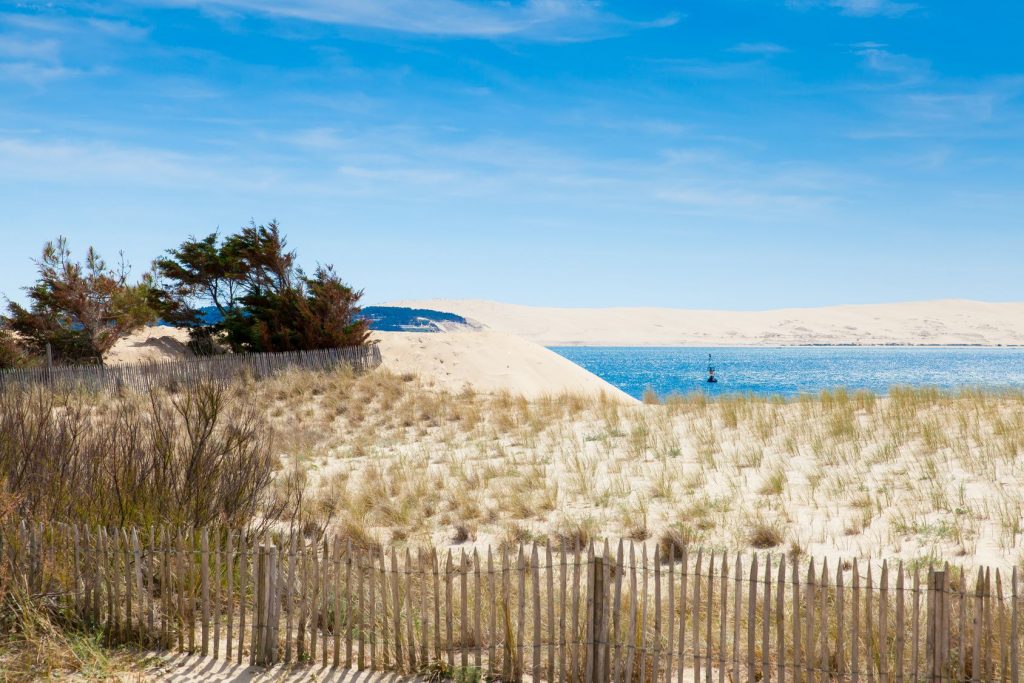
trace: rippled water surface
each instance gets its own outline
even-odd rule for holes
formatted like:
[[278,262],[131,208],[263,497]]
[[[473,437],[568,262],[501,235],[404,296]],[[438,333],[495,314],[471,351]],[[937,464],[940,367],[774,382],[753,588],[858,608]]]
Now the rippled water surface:
[[[892,385],[952,388],[965,386],[991,388],[1024,387],[1024,348],[864,348],[858,347],[742,348],[552,347],[553,350],[639,399],[648,386],[662,395],[703,391],[713,394],[740,393],[795,395],[842,387],[885,393]],[[720,381],[716,385],[705,382],[709,352]]]

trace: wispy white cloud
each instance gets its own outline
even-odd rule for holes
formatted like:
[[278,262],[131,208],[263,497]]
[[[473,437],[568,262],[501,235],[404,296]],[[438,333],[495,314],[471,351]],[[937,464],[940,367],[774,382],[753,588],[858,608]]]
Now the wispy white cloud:
[[49,64],[27,61],[0,61],[0,81],[14,81],[37,88],[41,87],[53,81],[79,76],[85,74],[82,70],[66,67],[60,64]]
[[37,87],[54,80],[74,75],[78,71],[65,67],[60,56],[61,47],[59,41],[51,39],[34,40],[16,35],[0,35],[0,80],[15,81]]
[[150,32],[150,28],[133,24],[129,22],[105,19],[93,18],[88,18],[85,22],[88,28],[96,32],[112,37],[125,40],[141,40],[148,36]]
[[106,141],[84,141],[21,135],[0,137],[0,182],[79,189],[104,193],[146,190],[187,192],[191,196],[225,193],[244,196],[305,197],[320,203],[356,197],[392,202],[446,205],[468,199],[481,206],[498,206],[528,198],[532,206],[605,208],[610,211],[644,210],[760,221],[819,213],[842,200],[838,188],[848,188],[862,181],[821,166],[750,162],[722,148],[674,148],[629,158],[598,158],[522,137],[480,136],[454,140],[441,132],[409,127],[383,127],[376,129],[311,128],[265,138],[275,141],[275,153],[232,152],[229,145],[218,153],[186,152]]
[[596,0],[524,0],[520,2],[477,3],[466,0],[146,0],[151,4],[192,7],[206,11],[262,14],[332,24],[370,28],[443,37],[463,37],[492,39],[512,36],[544,40],[576,40],[600,37],[629,29],[663,27],[675,24],[680,19],[676,13],[643,22],[630,21],[609,12]]
[[930,75],[930,62],[926,60],[890,51],[884,44],[872,43],[861,43],[854,46],[856,54],[861,57],[863,66],[868,70],[898,77],[905,83],[922,81]]
[[811,196],[804,194],[783,193],[774,190],[762,192],[736,187],[691,185],[683,184],[681,187],[658,192],[658,198],[687,208],[690,212],[702,215],[720,215],[741,216],[768,215],[775,216],[781,213],[796,214],[804,214],[822,209],[833,203],[834,199],[827,196]]
[[964,123],[978,123],[990,121],[995,115],[998,108],[1024,92],[1024,77],[1017,77],[998,81],[969,92],[927,92],[906,94],[901,100],[904,105],[903,114],[924,120]]
[[427,131],[405,128],[360,134],[328,129],[309,129],[289,136],[289,142],[308,152],[344,160],[343,172],[348,191],[394,197],[428,193],[434,200],[444,197],[491,197],[503,201],[513,197],[529,197],[531,202],[551,202],[558,205],[582,202],[590,206],[643,207],[687,214],[749,219],[755,221],[818,214],[843,201],[843,191],[872,182],[866,177],[824,165],[777,162],[757,163],[737,155],[726,146],[673,147],[630,158],[593,158],[524,138],[478,137],[459,141],[439,140]]
[[919,8],[918,3],[906,2],[895,0],[786,0],[787,6],[797,9],[804,9],[823,6],[837,8],[843,15],[858,17],[872,17],[876,16],[895,17],[901,17]]
[[59,60],[60,44],[55,40],[44,40],[36,41],[16,36],[0,35],[0,58],[9,59],[16,59],[48,62],[52,63]]
[[707,80],[732,80],[749,78],[760,74],[769,65],[763,60],[726,61],[692,58],[686,59],[669,59],[656,61],[666,72]]
[[753,54],[765,56],[769,56],[789,52],[789,49],[776,43],[768,42],[763,42],[749,43],[745,42],[733,46],[729,51],[744,54]]
[[1019,105],[1015,102],[1024,92],[1024,76],[1007,76],[970,83],[931,81],[924,87],[905,89],[875,95],[867,102],[880,113],[877,125],[858,129],[848,134],[852,139],[919,139],[934,138],[946,141],[1004,134],[1019,136]]
[[[0,79],[20,82],[39,89],[54,81],[89,75],[99,75],[110,73],[112,69],[102,61],[110,52],[110,46],[116,42],[143,40],[150,29],[119,20],[63,15],[20,13],[7,13],[0,16]],[[69,58],[68,53],[79,56],[90,55],[84,59]]]
[[703,216],[724,216],[754,221],[784,218],[799,219],[818,216],[848,201],[847,192],[873,184],[873,180],[867,175],[820,163],[782,161],[774,162],[755,162],[721,149],[676,150],[665,153],[667,162],[660,172],[660,179],[652,183],[655,198],[676,206],[685,212]]
[[918,8],[918,4],[906,2],[898,2],[894,0],[831,0],[830,4],[841,9],[842,13],[852,16],[886,16],[897,17],[902,16]]
[[[44,140],[29,138],[0,138],[0,177],[9,182],[22,181],[108,186],[112,183],[122,183],[126,186],[145,186],[191,188],[202,187],[211,182],[230,185],[231,174],[218,172],[225,163],[211,158],[102,141],[88,142],[73,140]],[[247,175],[247,182],[258,182],[259,174]]]

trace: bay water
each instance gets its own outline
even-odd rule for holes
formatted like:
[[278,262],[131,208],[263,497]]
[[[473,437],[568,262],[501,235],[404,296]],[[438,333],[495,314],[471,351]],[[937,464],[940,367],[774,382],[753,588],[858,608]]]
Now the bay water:
[[[865,389],[884,395],[893,386],[930,387],[953,389],[964,387],[993,389],[1024,388],[1024,348],[938,347],[712,347],[550,347],[556,352],[638,399],[648,387],[663,397],[673,393],[686,394],[696,391],[717,395],[743,393],[790,396],[844,388],[850,390]],[[709,353],[719,383],[710,384],[706,382]]]

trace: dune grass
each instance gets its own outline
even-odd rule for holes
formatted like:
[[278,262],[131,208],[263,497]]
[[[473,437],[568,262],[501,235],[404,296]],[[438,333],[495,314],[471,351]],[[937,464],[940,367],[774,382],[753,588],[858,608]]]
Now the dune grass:
[[[292,375],[273,380],[259,389],[276,431],[282,461],[305,469],[307,480],[305,498],[297,513],[313,527],[326,528],[337,519],[382,543],[448,544],[501,542],[515,528],[515,538],[622,537],[658,543],[686,528],[685,537],[724,550],[785,546],[813,554],[849,557],[943,557],[969,563],[1015,565],[1022,557],[1021,507],[1024,488],[1024,397],[1021,393],[895,389],[886,397],[844,390],[790,399],[739,396],[710,401],[701,395],[628,405],[611,400],[567,395],[529,401],[506,394],[447,393],[424,389],[415,377],[376,372],[369,375]],[[324,497],[342,501],[328,516],[316,501]]]
[[[553,538],[622,537],[652,543],[698,542],[722,550],[785,546],[813,554],[849,557],[945,557],[967,563],[1011,565],[1022,559],[1024,483],[1024,393],[893,389],[888,396],[838,391],[790,399],[735,396],[712,401],[701,395],[633,404],[573,394],[530,401],[507,393],[445,392],[423,386],[417,377],[378,370],[367,374],[294,372],[197,396],[28,395],[0,400],[0,455],[7,494],[18,499],[17,513],[59,518],[62,509],[47,492],[59,472],[72,472],[72,481],[61,481],[60,496],[81,498],[80,508],[95,521],[148,524],[155,520],[246,523],[226,516],[244,499],[248,523],[299,529],[311,535],[337,531],[361,547],[396,544],[449,546]],[[162,473],[173,493],[188,483],[170,475],[199,468],[202,496],[155,495],[161,487],[145,486],[144,466]],[[25,415],[37,435],[30,468],[22,462]],[[88,472],[100,472],[106,452],[108,478],[120,471],[132,485],[104,480],[87,486]],[[114,505],[89,492],[116,483],[128,494]],[[66,452],[76,456],[56,458],[51,472],[39,465],[41,454]]]

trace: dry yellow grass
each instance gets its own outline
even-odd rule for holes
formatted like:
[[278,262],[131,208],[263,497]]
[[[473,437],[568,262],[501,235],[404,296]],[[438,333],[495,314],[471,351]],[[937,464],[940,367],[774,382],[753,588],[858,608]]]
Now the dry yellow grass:
[[710,402],[699,396],[633,406],[567,394],[530,401],[507,394],[446,393],[424,389],[414,375],[288,375],[239,391],[254,392],[274,425],[285,472],[302,480],[293,508],[307,530],[331,527],[363,543],[456,544],[606,536],[669,543],[680,537],[724,551],[781,545],[819,556],[929,558],[1007,566],[1021,560],[1021,507],[1024,490],[1024,395],[1018,392],[990,393],[971,391],[947,394],[931,390],[895,390],[887,397],[841,391],[792,400],[733,397]]

